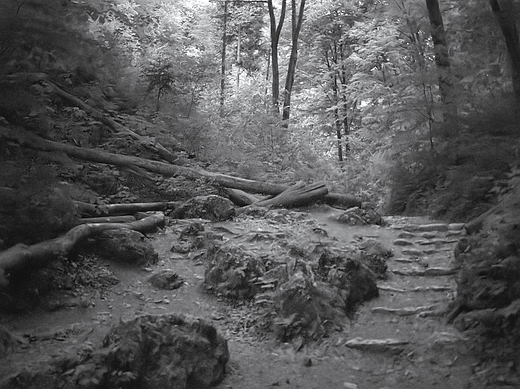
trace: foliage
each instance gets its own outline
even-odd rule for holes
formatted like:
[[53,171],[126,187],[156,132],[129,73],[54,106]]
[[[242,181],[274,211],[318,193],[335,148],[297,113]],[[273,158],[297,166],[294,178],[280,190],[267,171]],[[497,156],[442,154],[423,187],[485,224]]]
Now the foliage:
[[[146,111],[148,95],[153,95],[153,106],[162,112],[148,115],[155,120],[171,127],[171,136],[183,137],[187,150],[248,177],[269,179],[274,176],[291,180],[325,178],[334,190],[353,192],[382,204],[389,201],[389,186],[400,187],[404,178],[432,162],[426,155],[446,151],[452,139],[446,134],[464,132],[466,124],[455,118],[446,118],[439,94],[427,11],[423,0],[387,2],[378,1],[322,0],[308,5],[300,39],[300,55],[291,104],[292,120],[286,129],[269,108],[268,50],[269,42],[267,9],[263,3],[229,3],[226,43],[237,54],[240,40],[239,57],[228,55],[228,62],[234,62],[228,73],[237,79],[236,88],[227,88],[226,107],[221,112],[215,92],[218,79],[222,26],[219,21],[222,4],[214,2],[185,3],[177,0],[166,3],[154,0],[67,2],[34,0],[21,3],[9,0],[1,4],[2,38],[0,53],[0,67],[3,74],[23,71],[49,73],[52,77],[105,107]],[[504,43],[485,0],[473,0],[466,2],[441,2],[448,39],[459,115],[466,118],[506,92],[511,85]],[[11,122],[28,115],[46,116],[41,100],[30,93],[13,88],[10,98],[0,100],[0,114]],[[290,29],[286,22],[280,41],[280,64],[285,67],[291,45]],[[435,193],[437,185],[427,185],[423,193]],[[46,124],[39,120],[34,127],[45,128]],[[391,205],[394,210],[407,208]]]

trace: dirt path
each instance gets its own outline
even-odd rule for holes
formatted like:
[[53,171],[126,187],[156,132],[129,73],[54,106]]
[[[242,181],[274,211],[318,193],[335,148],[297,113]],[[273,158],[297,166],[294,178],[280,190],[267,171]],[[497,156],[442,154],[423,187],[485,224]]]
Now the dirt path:
[[[88,347],[100,341],[110,326],[120,318],[125,319],[143,313],[177,312],[202,317],[212,322],[228,338],[231,357],[227,376],[217,389],[265,388],[276,387],[311,389],[316,388],[404,389],[409,388],[480,388],[485,386],[473,372],[477,360],[468,343],[454,328],[445,325],[441,314],[453,297],[455,286],[453,274],[439,275],[452,267],[454,245],[460,232],[446,225],[424,226],[430,222],[422,218],[388,218],[389,228],[346,226],[329,220],[331,209],[319,209],[310,212],[330,235],[345,243],[374,237],[396,253],[389,261],[388,279],[379,282],[380,297],[363,305],[344,329],[325,340],[296,352],[293,344],[280,344],[271,339],[260,339],[250,330],[251,306],[233,307],[206,293],[202,287],[205,267],[195,259],[186,259],[170,252],[174,233],[187,224],[181,221],[154,237],[154,245],[159,252],[160,262],[153,270],[174,269],[186,282],[181,288],[173,291],[158,291],[147,282],[150,272],[108,264],[121,283],[94,300],[91,308],[73,308],[56,312],[40,311],[25,315],[3,316],[0,322],[19,336],[28,335],[34,340],[3,360],[0,369],[0,378],[31,358],[33,365],[46,363],[53,358],[81,347]],[[235,222],[222,224],[233,228]]]
[[[344,241],[374,238],[392,248],[395,254],[389,261],[389,276],[387,280],[380,282],[380,297],[367,303],[360,308],[355,317],[343,330],[315,347],[310,347],[296,353],[291,345],[278,345],[247,342],[231,339],[231,372],[220,388],[261,388],[278,387],[310,389],[315,388],[403,389],[410,388],[480,388],[485,386],[472,372],[473,366],[478,362],[464,337],[453,328],[445,325],[445,319],[440,315],[452,299],[455,288],[454,275],[431,275],[451,268],[456,238],[460,231],[453,230],[447,231],[448,225],[424,226],[433,223],[423,218],[387,218],[390,227],[354,227],[337,224],[326,220],[329,214],[315,213],[316,218],[325,223],[324,228],[332,235]],[[427,231],[407,232],[419,227]]]

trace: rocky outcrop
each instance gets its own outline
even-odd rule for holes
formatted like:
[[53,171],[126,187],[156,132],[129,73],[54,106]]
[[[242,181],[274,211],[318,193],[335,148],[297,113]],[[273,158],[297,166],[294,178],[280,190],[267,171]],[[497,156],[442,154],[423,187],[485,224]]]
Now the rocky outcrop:
[[170,314],[156,316],[152,315],[141,316],[127,322],[122,322],[112,328],[105,337],[102,345],[80,353],[74,352],[56,359],[50,364],[46,363],[16,372],[0,381],[0,388],[5,389],[35,389],[39,388],[60,389],[86,388],[93,389],[113,388],[128,389],[206,389],[216,385],[223,379],[229,356],[227,342],[213,326],[201,320]]

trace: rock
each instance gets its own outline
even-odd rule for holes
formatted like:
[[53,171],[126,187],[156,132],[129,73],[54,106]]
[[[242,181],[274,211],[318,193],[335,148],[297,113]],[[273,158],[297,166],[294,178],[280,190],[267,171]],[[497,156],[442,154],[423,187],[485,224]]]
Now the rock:
[[214,244],[208,250],[205,257],[208,261],[205,273],[205,284],[218,293],[230,298],[247,299],[254,297],[261,289],[261,285],[254,282],[264,275],[266,271],[266,267],[264,263],[260,258],[254,257],[248,252],[239,248],[240,247]]
[[443,276],[456,274],[459,270],[456,268],[447,268],[435,267],[431,267],[424,270],[425,276]]
[[348,287],[350,292],[346,300],[347,306],[347,310],[353,310],[355,306],[364,301],[366,301],[379,296],[379,291],[377,287],[375,274],[369,269],[358,261],[351,260],[346,263],[344,272],[348,275]]
[[80,387],[87,387],[91,389],[116,388],[127,389],[135,388],[144,389],[208,389],[222,381],[229,358],[227,342],[213,326],[199,319],[189,318],[173,314],[145,315],[126,322],[122,321],[117,325],[111,328],[99,346],[89,345],[92,350],[88,353],[69,347],[70,351],[61,353],[53,358],[52,363],[33,364],[30,369],[21,369],[0,382],[1,388],[28,388],[32,389],[49,388],[74,389]]
[[105,387],[120,387],[120,383],[126,372],[132,374],[128,379],[135,382],[141,389],[155,389],[174,388],[184,389],[209,388],[222,380],[229,357],[227,341],[219,335],[215,327],[199,319],[190,319],[172,314],[158,316],[148,315],[139,317],[128,322],[123,322],[111,329],[104,339],[103,346],[107,349],[106,364],[108,370],[105,376]]
[[433,231],[443,232],[448,230],[448,224],[442,223],[433,223],[431,224],[425,224],[417,226],[417,231],[422,231],[426,232]]
[[391,271],[395,274],[407,276],[444,276],[456,274],[459,270],[456,268],[449,268],[431,267],[433,268],[421,269],[416,268],[414,269],[407,269],[403,270],[395,269]]
[[402,252],[402,254],[413,256],[414,256],[418,257],[423,255],[423,251],[422,250],[414,249],[403,249]]
[[277,339],[287,342],[297,336],[302,336],[306,339],[318,339],[341,327],[341,323],[346,319],[346,302],[337,289],[326,283],[320,282],[312,283],[308,276],[299,271],[290,278],[288,282],[282,285],[276,293],[274,299],[277,312],[281,319],[275,321],[275,331]]
[[401,232],[400,232],[397,237],[400,238],[405,239],[409,239],[415,237],[415,234],[411,232],[405,231]]
[[417,259],[405,258],[395,258],[394,261],[404,263],[412,263],[417,262]]
[[0,324],[0,358],[5,357],[8,353],[8,351],[14,349],[24,342],[23,341],[22,338],[12,334],[7,328]]
[[434,332],[427,340],[433,349],[441,349],[447,346],[454,346],[458,344],[466,342],[468,339],[464,338],[459,334],[448,332]]
[[331,216],[330,219],[338,222],[347,224],[352,225],[369,225],[373,224],[383,226],[385,225],[385,222],[379,213],[374,210],[370,208],[365,209],[357,207],[352,207],[354,208],[350,208],[341,214]]
[[35,187],[23,187],[13,192],[15,197],[12,204],[0,202],[0,237],[0,250],[18,243],[31,244],[54,238],[74,227],[79,219],[75,206],[65,188],[59,185],[49,186],[44,181],[52,178],[38,177],[43,182],[33,183],[24,183]]
[[126,229],[107,230],[101,234],[97,240],[99,244],[98,249],[101,255],[108,259],[113,259],[119,262],[129,264],[140,266],[145,266],[151,264],[157,263],[158,259],[158,255],[152,245],[143,234],[137,231]]
[[205,228],[203,223],[198,222],[195,222],[191,223],[182,229],[180,233],[179,239],[184,239],[188,237],[192,237],[197,236],[201,233],[205,231]]
[[350,340],[345,343],[346,347],[374,351],[382,351],[386,350],[390,348],[401,348],[410,342],[402,340],[392,338],[384,339],[365,339],[358,337]]
[[433,310],[437,306],[433,305],[427,306],[413,307],[397,308],[375,307],[370,310],[374,313],[382,313],[395,314],[399,316],[408,316],[417,314]]
[[448,230],[453,231],[460,231],[464,228],[466,224],[464,223],[452,223],[448,225]]
[[394,240],[393,244],[399,246],[404,246],[413,245],[413,242],[410,241],[405,239],[397,239],[395,240]]
[[179,288],[184,284],[184,280],[176,273],[172,270],[162,270],[162,271],[151,276],[148,280],[155,288],[160,289],[169,290],[173,290]]
[[212,221],[222,221],[230,219],[235,215],[235,209],[234,205],[230,200],[220,196],[214,195],[210,195],[206,196],[199,196],[189,200],[172,212],[169,216],[179,219],[192,218],[197,218],[208,219]]
[[446,232],[446,237],[455,236],[459,236],[464,234],[465,232],[462,230],[450,230]]
[[387,248],[380,242],[374,239],[369,239],[359,244],[359,248],[361,249],[360,255],[356,257],[361,263],[365,265],[379,278],[384,279],[386,276],[386,272],[388,267],[386,262],[389,257],[393,256],[393,252]]
[[432,239],[438,236],[436,233],[428,232],[423,232],[425,233],[421,233],[420,236],[426,239]]

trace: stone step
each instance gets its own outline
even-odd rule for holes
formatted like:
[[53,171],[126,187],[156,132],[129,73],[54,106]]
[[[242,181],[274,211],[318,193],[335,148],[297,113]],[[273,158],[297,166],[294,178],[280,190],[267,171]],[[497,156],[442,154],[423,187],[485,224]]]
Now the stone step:
[[389,286],[381,285],[379,285],[378,288],[379,290],[398,293],[421,292],[442,292],[451,291],[454,289],[450,286],[445,286],[441,285],[435,286],[425,286],[417,287],[409,289],[401,289]]
[[438,276],[444,276],[453,275],[457,273],[459,269],[454,268],[430,267],[432,268],[421,269],[417,268],[411,269],[395,269],[391,270],[391,272],[398,275],[409,276],[423,276],[427,277]]
[[464,223],[431,223],[427,224],[420,224],[418,225],[410,224],[402,226],[395,226],[399,229],[409,232],[437,232],[458,231],[462,231],[465,225]]
[[377,351],[384,351],[389,349],[402,348],[410,342],[406,340],[401,340],[392,338],[384,339],[366,339],[357,337],[347,341],[344,345],[347,347],[352,348],[364,350]]
[[411,307],[399,308],[377,307],[372,308],[371,311],[373,313],[381,313],[394,314],[400,316],[409,316],[418,314],[429,311],[433,311],[438,305],[429,305],[427,306]]

